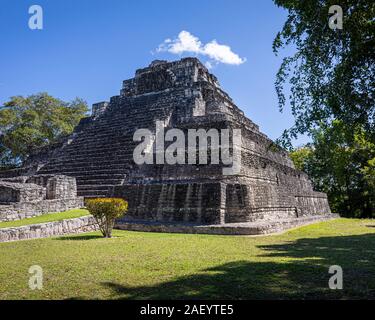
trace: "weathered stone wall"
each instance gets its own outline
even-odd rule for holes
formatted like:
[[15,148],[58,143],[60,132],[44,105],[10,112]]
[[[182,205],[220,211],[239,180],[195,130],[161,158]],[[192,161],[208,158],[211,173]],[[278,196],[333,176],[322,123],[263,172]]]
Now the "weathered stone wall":
[[298,214],[300,216],[306,216],[315,214],[316,215],[323,215],[330,211],[330,208],[328,202],[326,193],[314,192],[310,192],[312,193],[307,193],[295,196],[296,202],[297,202]]
[[231,184],[227,185],[226,204],[226,222],[252,222],[260,220],[270,221],[289,218],[297,218],[297,204],[292,194],[274,184],[273,184],[256,181],[248,184]]
[[76,218],[53,222],[23,226],[19,227],[5,228],[0,228],[0,242],[4,242],[21,240],[41,238],[81,233],[85,232],[89,232],[99,230],[95,220],[92,216],[86,216],[84,217]]
[[128,185],[114,188],[114,197],[124,197],[129,203],[129,210],[126,214],[126,218],[154,220],[155,221],[174,221],[192,223],[202,223],[207,224],[220,223],[224,222],[224,218],[223,214],[225,203],[222,203],[222,183],[210,182],[212,183],[200,183],[180,184],[176,183],[172,184],[165,183],[165,184]]
[[22,183],[13,183],[4,181],[0,181],[0,203],[7,203],[31,201],[37,201],[45,199],[45,189],[42,187],[34,184]]
[[39,201],[14,203],[0,206],[0,221],[11,221],[38,216],[46,213],[50,213],[63,212],[72,209],[80,208],[84,207],[84,201],[82,197],[77,197],[79,198],[67,199],[43,200]]

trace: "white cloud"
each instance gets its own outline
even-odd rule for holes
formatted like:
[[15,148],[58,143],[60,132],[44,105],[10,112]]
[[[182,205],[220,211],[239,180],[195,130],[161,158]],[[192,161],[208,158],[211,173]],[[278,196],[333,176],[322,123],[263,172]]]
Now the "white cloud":
[[162,44],[160,44],[156,51],[159,52],[168,52],[174,54],[181,54],[186,52],[206,56],[213,61],[206,62],[206,66],[211,69],[214,63],[221,63],[233,65],[239,65],[245,62],[247,60],[245,58],[241,58],[238,54],[234,53],[229,46],[220,44],[215,40],[210,41],[206,44],[202,44],[198,37],[193,35],[187,31],[181,31],[176,39],[172,40],[167,38]]

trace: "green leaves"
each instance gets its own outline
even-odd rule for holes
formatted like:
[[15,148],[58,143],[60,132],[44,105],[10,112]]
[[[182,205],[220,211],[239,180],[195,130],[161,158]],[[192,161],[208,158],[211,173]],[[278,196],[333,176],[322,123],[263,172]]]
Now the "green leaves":
[[299,148],[291,152],[290,151],[290,156],[297,170],[305,171],[307,170],[308,162],[312,156],[313,150],[312,148],[308,146],[304,146],[304,147]]
[[109,238],[111,237],[113,228],[114,227],[115,219],[122,217],[126,212],[128,208],[128,203],[124,199],[116,198],[97,198],[93,199],[86,199],[86,206],[89,211],[91,215],[93,215],[98,224],[101,231],[104,237]]
[[[338,2],[329,0],[320,1],[316,0],[274,0],[275,4],[288,10],[288,17],[281,31],[276,35],[273,45],[274,52],[278,53],[283,47],[293,44],[297,50],[293,56],[285,58],[276,77],[276,89],[279,100],[279,107],[282,111],[289,103],[295,118],[295,125],[280,140],[290,140],[300,134],[311,134],[314,129],[319,128],[322,123],[327,124],[333,119],[338,119],[349,125],[359,125],[375,138],[375,102],[374,98],[375,88],[375,2],[371,0],[343,0]],[[344,22],[342,30],[331,30],[328,25],[329,9],[331,5],[339,5],[343,8]],[[290,92],[289,100],[284,95],[290,85]]]
[[330,201],[331,208],[334,212],[338,212],[346,216],[371,217],[375,217],[375,143],[363,129],[358,126],[346,126],[342,121],[336,120],[329,125],[323,126],[313,132],[313,143],[293,151],[290,155],[296,167],[297,168],[306,172],[312,178],[315,188],[320,191],[326,192]]
[[87,105],[84,101],[78,98],[68,103],[55,98],[45,93],[28,96],[29,97],[17,96],[13,97],[0,108],[0,168],[7,168],[21,165],[26,159],[33,149],[47,145],[54,142],[62,136],[70,134],[88,110]]
[[[290,105],[295,121],[293,126],[285,131],[277,142],[285,148],[292,149],[291,141],[301,134],[307,134],[313,138],[312,144],[292,152],[291,156],[297,168],[307,172],[312,178],[316,188],[327,193],[333,210],[345,214],[366,217],[375,216],[375,184],[374,180],[375,134],[375,2],[370,0],[274,0],[275,4],[288,10],[288,17],[281,31],[276,36],[272,47],[276,55],[284,46],[293,45],[297,53],[284,59],[276,76],[275,86],[281,111]],[[331,30],[328,25],[329,9],[333,5],[340,5],[343,10],[343,29]]]

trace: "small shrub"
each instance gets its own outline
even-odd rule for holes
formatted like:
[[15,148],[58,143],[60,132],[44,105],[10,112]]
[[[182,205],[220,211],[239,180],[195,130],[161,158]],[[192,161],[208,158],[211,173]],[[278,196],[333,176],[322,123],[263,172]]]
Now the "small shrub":
[[91,215],[93,215],[99,226],[100,230],[105,238],[112,238],[112,232],[114,225],[116,219],[124,215],[128,208],[128,204],[125,200],[118,198],[97,198],[86,200],[86,206]]

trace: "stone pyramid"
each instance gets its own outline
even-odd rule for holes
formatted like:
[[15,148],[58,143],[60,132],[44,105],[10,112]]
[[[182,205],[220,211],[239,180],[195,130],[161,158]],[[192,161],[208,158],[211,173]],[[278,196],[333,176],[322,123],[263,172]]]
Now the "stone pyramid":
[[[221,225],[231,223],[278,221],[330,217],[330,210],[325,193],[315,192],[307,175],[295,169],[286,151],[277,148],[267,136],[259,131],[259,127],[248,119],[221,88],[215,76],[209,73],[205,66],[196,58],[185,58],[176,62],[155,61],[147,68],[137,70],[134,78],[124,81],[120,95],[112,97],[109,102],[93,104],[92,116],[82,120],[72,135],[56,144],[40,150],[29,158],[27,168],[35,168],[33,174],[44,175],[63,175],[75,177],[79,196],[88,197],[123,197],[130,203],[126,221],[134,220]],[[156,121],[164,123],[164,129],[175,128],[185,131],[191,129],[241,129],[241,164],[239,172],[234,175],[223,175],[224,164],[148,164],[138,165],[134,162],[133,153],[139,142],[133,142],[135,131],[143,128],[155,133]]]

